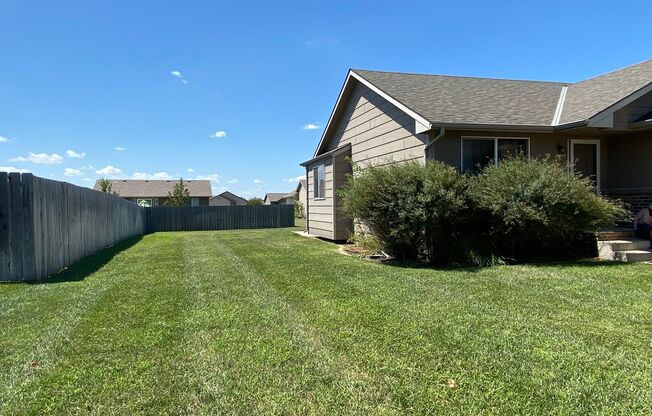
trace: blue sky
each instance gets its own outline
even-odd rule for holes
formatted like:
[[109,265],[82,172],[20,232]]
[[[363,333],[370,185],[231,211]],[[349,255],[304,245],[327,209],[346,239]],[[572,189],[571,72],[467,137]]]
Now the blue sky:
[[39,175],[91,187],[96,177],[175,177],[212,179],[214,193],[227,189],[247,197],[292,190],[297,176],[305,174],[298,164],[310,158],[329,116],[348,68],[573,82],[652,58],[652,1],[629,1],[615,6],[609,2],[463,2],[329,1],[325,2],[109,1],[58,1],[0,0],[0,167],[27,170]]

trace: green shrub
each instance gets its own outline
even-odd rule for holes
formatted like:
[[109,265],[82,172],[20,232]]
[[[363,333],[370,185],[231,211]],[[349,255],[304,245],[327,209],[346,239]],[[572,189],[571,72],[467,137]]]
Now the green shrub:
[[534,256],[541,257],[557,254],[564,245],[576,241],[581,233],[592,232],[613,224],[615,217],[623,212],[621,205],[595,194],[591,181],[578,175],[571,175],[563,161],[549,157],[528,159],[520,156],[500,161],[498,165],[488,165],[476,177],[469,177],[468,202],[473,208],[473,222],[477,230],[474,237],[476,249],[496,255],[520,259]]
[[348,178],[344,188],[339,192],[343,199],[343,209],[345,213],[359,221],[378,239],[385,251],[402,260],[415,259],[424,253],[429,260],[448,256],[447,236],[452,230],[450,223],[464,205],[463,193],[465,186],[462,178],[455,169],[440,162],[429,162],[424,166],[417,162],[405,162],[381,167],[371,166],[364,169],[354,166],[354,174]]
[[294,203],[294,212],[295,218],[303,218],[304,216],[304,207],[301,201],[297,200]]

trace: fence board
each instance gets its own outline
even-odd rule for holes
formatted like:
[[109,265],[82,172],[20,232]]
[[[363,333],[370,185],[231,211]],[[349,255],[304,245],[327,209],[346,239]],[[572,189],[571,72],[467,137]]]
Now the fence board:
[[294,226],[294,205],[283,204],[273,205],[249,206],[212,206],[190,207],[157,207],[145,208],[147,212],[147,232],[168,231],[195,231],[270,228],[290,227]]

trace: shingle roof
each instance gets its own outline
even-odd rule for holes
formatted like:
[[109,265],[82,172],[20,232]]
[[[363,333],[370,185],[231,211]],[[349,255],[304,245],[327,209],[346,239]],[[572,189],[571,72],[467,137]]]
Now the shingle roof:
[[220,196],[226,199],[235,203],[242,202],[247,203],[247,200],[232,193],[228,191],[225,191],[217,195],[210,199],[216,198]]
[[616,103],[652,83],[652,59],[610,73],[573,84],[569,83],[464,77],[386,72],[352,69],[353,72],[434,125],[441,124],[480,124],[522,126],[551,126],[563,87],[568,86],[558,125],[587,120]]
[[295,195],[295,191],[291,191],[293,192],[285,193],[268,193],[265,195],[265,199],[269,200],[271,202],[276,202],[286,197],[290,197]]
[[[123,197],[166,197],[173,189],[178,180],[110,180],[112,187],[112,191],[116,192]],[[184,180],[184,184],[189,191],[191,197],[212,197],[211,185],[209,180]],[[99,179],[95,184],[94,189],[100,191]]]
[[567,92],[560,122],[562,124],[586,120],[651,83],[652,83],[652,59],[644,62],[570,85]]
[[562,88],[569,84],[554,82],[513,80],[398,73],[371,71],[354,69],[354,72],[432,123],[528,125],[551,125]]

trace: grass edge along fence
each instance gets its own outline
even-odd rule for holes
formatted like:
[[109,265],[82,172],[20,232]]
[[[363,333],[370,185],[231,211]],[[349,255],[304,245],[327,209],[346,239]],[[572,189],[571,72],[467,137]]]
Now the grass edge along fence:
[[69,266],[87,256],[114,245],[128,238],[158,231],[191,231],[289,227],[294,226],[294,209],[292,205],[241,206],[225,207],[163,207],[143,208],[121,197],[68,183],[38,177],[28,173],[13,173],[0,172],[0,281],[31,281],[43,279]]

